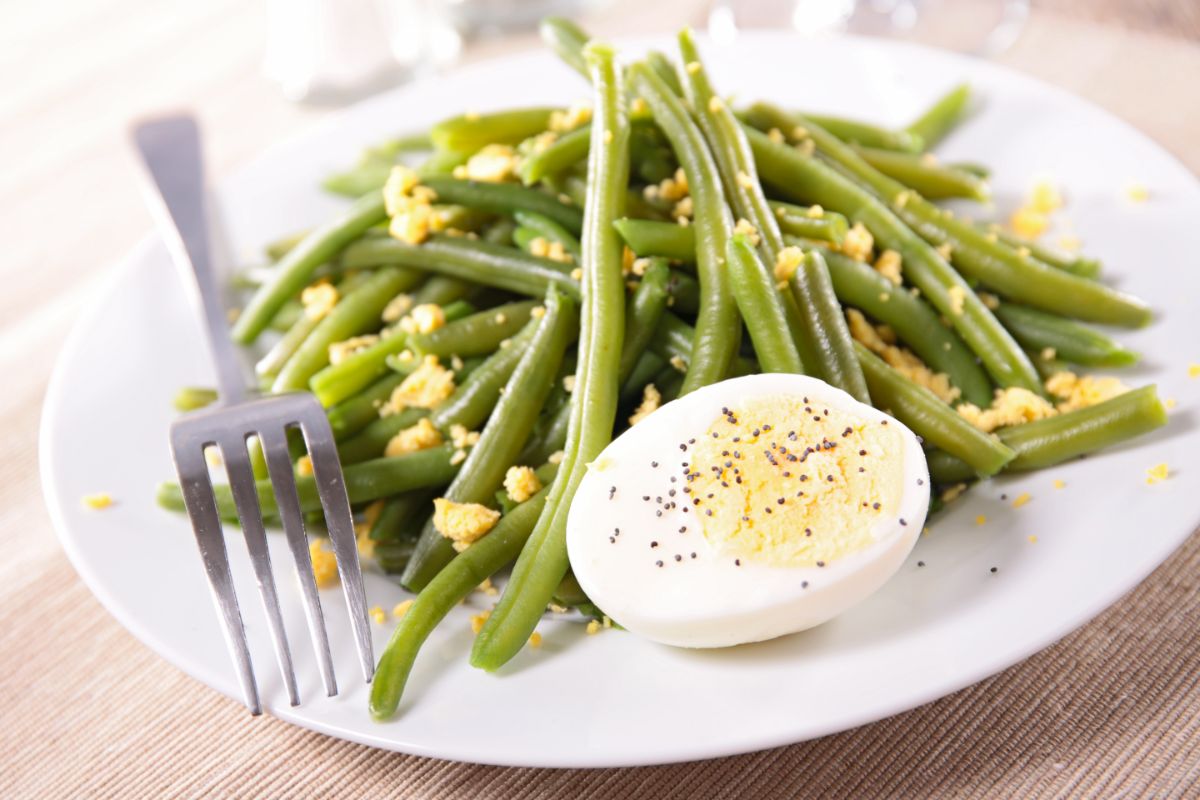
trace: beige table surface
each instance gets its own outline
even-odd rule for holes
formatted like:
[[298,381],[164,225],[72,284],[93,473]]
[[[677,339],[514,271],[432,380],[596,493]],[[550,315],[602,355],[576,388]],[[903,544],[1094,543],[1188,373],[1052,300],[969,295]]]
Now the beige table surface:
[[[73,0],[0,5],[0,161],[0,363],[5,389],[0,395],[0,632],[0,797],[549,797],[994,796],[1198,797],[1200,787],[1200,537],[1194,537],[1146,582],[1095,621],[1034,657],[983,683],[898,717],[825,739],[746,756],[659,768],[583,771],[484,768],[385,753],[309,733],[270,718],[249,719],[240,706],[189,679],[136,641],[108,616],[79,581],[56,542],[42,503],[36,469],[37,428],[46,381],[65,334],[112,264],[149,229],[122,143],[124,125],[139,111],[184,106],[196,109],[207,127],[213,172],[219,176],[329,112],[286,104],[257,71],[265,22],[263,4],[234,0]],[[1002,62],[1080,93],[1133,123],[1200,172],[1200,5],[1194,1],[1047,0]],[[695,3],[629,3],[594,25],[601,33],[669,29],[685,18],[696,22]],[[473,56],[523,46],[520,40],[478,47]]]

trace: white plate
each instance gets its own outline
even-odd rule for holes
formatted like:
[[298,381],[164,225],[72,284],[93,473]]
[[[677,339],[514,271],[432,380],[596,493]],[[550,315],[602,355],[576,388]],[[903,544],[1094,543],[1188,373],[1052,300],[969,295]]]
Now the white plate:
[[[940,515],[896,578],[864,606],[816,630],[768,643],[711,653],[667,649],[612,630],[588,637],[576,623],[544,622],[544,647],[522,653],[498,676],[467,667],[470,608],[456,609],[427,644],[414,670],[398,721],[378,725],[369,719],[339,595],[325,592],[343,694],[322,699],[293,580],[280,581],[305,704],[289,708],[267,646],[253,650],[266,705],[276,716],[327,734],[398,751],[465,761],[534,766],[619,766],[711,757],[781,745],[861,725],[939,698],[1019,661],[1086,622],[1140,581],[1187,537],[1200,518],[1194,493],[1200,468],[1200,438],[1194,413],[1200,381],[1187,379],[1187,362],[1200,360],[1200,274],[1191,263],[1200,247],[1200,188],[1186,169],[1129,126],[1068,94],[986,63],[905,45],[854,39],[805,40],[772,34],[745,36],[729,49],[704,48],[721,91],[899,124],[952,83],[967,79],[987,101],[983,111],[943,146],[945,157],[975,158],[993,165],[1001,208],[1010,208],[1038,172],[1050,173],[1067,188],[1067,216],[1116,284],[1152,301],[1162,316],[1152,327],[1120,336],[1146,356],[1130,382],[1158,381],[1163,395],[1180,401],[1168,427],[1136,444],[1042,473],[992,481]],[[161,243],[154,237],[133,251],[76,329],[58,364],[46,402],[41,442],[44,489],[63,545],[80,574],[106,607],[142,641],[189,674],[234,698],[238,693],[187,521],[154,506],[154,484],[173,475],[166,444],[172,392],[180,385],[211,382],[196,322]],[[268,153],[222,184],[220,197],[237,253],[252,253],[264,242],[326,218],[339,204],[314,188],[323,174],[352,162],[359,146],[461,111],[586,98],[580,79],[542,52],[472,66],[438,80],[383,95]],[[252,642],[267,643],[244,550],[231,547]],[[369,600],[388,609],[405,595],[382,575],[369,575]],[[81,508],[82,494],[109,491],[118,503],[102,513]],[[1134,179],[1150,187],[1151,202],[1134,206],[1122,191]],[[1160,461],[1173,467],[1171,480],[1148,487],[1144,471]],[[1019,510],[998,498],[1027,491],[1034,499]],[[281,539],[271,542],[277,565],[289,564]],[[391,626],[375,626],[377,653]]]

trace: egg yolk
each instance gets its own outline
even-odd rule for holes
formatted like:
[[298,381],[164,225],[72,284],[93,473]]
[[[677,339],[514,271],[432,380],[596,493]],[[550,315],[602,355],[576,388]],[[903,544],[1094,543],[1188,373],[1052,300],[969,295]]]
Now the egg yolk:
[[898,511],[902,491],[904,438],[896,425],[883,420],[869,420],[800,396],[776,395],[747,400],[737,407],[725,408],[691,449],[688,492],[707,541],[725,555],[760,563],[788,567],[822,566],[873,544],[875,522]]

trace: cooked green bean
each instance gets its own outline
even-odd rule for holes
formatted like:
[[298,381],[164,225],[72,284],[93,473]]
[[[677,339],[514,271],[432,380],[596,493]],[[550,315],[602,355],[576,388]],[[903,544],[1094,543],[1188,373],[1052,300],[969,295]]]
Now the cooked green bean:
[[1096,278],[1101,274],[1102,264],[1098,259],[1082,257],[1073,257],[1056,251],[1037,242],[1023,238],[1006,230],[999,224],[992,223],[980,226],[986,234],[995,234],[1000,240],[1018,251],[1022,248],[1027,249],[1033,258],[1051,266],[1086,278]]
[[273,262],[277,261],[293,249],[309,235],[310,231],[304,230],[280,238],[269,243],[264,247],[264,251],[268,258]]
[[[452,463],[453,448],[445,445],[390,458],[381,458],[347,466],[343,469],[349,501],[355,505],[418,489],[443,485],[452,480],[459,467]],[[323,508],[313,476],[299,476],[295,481],[302,512],[319,512]],[[159,505],[170,510],[185,511],[179,485],[174,482],[165,482],[159,485],[156,499]],[[238,519],[229,485],[219,484],[212,487],[222,519],[232,521]],[[277,518],[278,510],[270,479],[259,479],[257,485],[262,515]]]
[[361,392],[329,408],[327,413],[335,438],[342,440],[354,435],[379,418],[379,407],[388,400],[396,388],[406,376],[395,373],[388,373]]
[[415,540],[421,529],[413,525],[414,520],[425,514],[433,498],[433,493],[428,490],[415,490],[400,494],[387,500],[368,532],[368,538],[375,542],[393,542],[403,538]]
[[690,264],[696,262],[695,233],[692,226],[682,226],[672,222],[661,222],[649,220],[623,218],[615,221],[614,225],[625,242],[638,257],[651,257],[658,256]]
[[612,222],[621,215],[629,171],[628,125],[622,105],[622,81],[612,48],[591,43],[584,51],[594,89],[592,137],[589,156],[588,187],[583,237],[584,280],[578,365],[568,435],[560,476],[554,483],[537,525],[522,549],[502,597],[474,642],[471,664],[493,671],[508,661],[525,644],[568,566],[565,538],[566,518],[574,493],[588,466],[611,440],[618,399],[618,375],[624,326],[624,284],[622,274],[622,247]]
[[579,297],[578,282],[570,276],[571,265],[527,254],[515,248],[462,238],[438,236],[420,245],[410,245],[390,237],[362,240],[347,248],[342,260],[348,267],[392,264],[430,271],[467,280],[537,298],[543,297],[547,289],[553,286],[573,297]]
[[737,234],[729,238],[726,253],[726,269],[737,306],[748,329],[759,361],[764,372],[803,374],[805,370],[790,333],[774,280],[763,267],[754,246],[745,234]]
[[[387,372],[390,357],[407,349],[409,338],[404,332],[394,330],[386,333],[379,340],[348,356],[338,363],[327,365],[310,378],[309,387],[325,407],[329,407],[358,393]],[[474,311],[474,307],[466,301],[456,300],[443,307],[444,318],[450,322],[460,320]],[[453,291],[444,291],[444,295],[449,296]]]
[[934,310],[924,300],[897,286],[870,266],[828,248],[814,247],[825,259],[836,295],[843,304],[855,307],[882,323],[889,325],[903,342],[933,370],[947,375],[951,384],[959,389],[963,400],[986,408],[994,397],[992,384],[970,350],[952,329],[943,324]]
[[680,100],[662,80],[644,64],[635,64],[630,69],[630,75],[635,89],[646,102],[669,140],[687,176],[694,208],[697,261],[700,282],[701,296],[687,376],[682,390],[684,394],[726,377],[737,349],[740,332],[736,304],[732,301],[723,267],[726,242],[734,221],[725,203],[719,173],[702,135]]
[[825,164],[786,145],[776,143],[759,131],[747,130],[763,177],[781,192],[809,195],[825,207],[834,209],[864,223],[882,245],[901,254],[906,276],[947,319],[975,354],[979,356],[990,375],[1001,386],[1019,386],[1040,393],[1043,387],[1036,371],[1024,353],[960,275],[927,243],[915,234],[882,203],[863,188]]
[[235,341],[241,344],[250,344],[265,329],[277,311],[290,299],[302,290],[318,267],[336,256],[351,242],[358,238],[370,228],[387,219],[382,194],[372,193],[361,198],[342,214],[311,232],[280,260],[270,280],[259,288],[237,319],[232,332]]
[[1010,448],[976,428],[930,391],[905,377],[859,343],[855,342],[854,348],[862,364],[875,406],[893,415],[929,443],[959,457],[983,476],[993,475],[1016,456]]
[[365,163],[345,171],[331,174],[322,180],[321,187],[330,193],[349,198],[357,198],[382,189],[388,178],[393,165],[385,163]]
[[565,251],[577,262],[580,256],[580,244],[577,237],[557,222],[541,214],[533,212],[519,210],[514,213],[514,217],[520,226],[533,231],[539,236],[550,242],[557,242],[562,245]]
[[529,320],[532,311],[540,305],[538,301],[529,300],[504,304],[457,320],[429,333],[408,335],[408,347],[418,355],[433,355],[444,359],[456,355],[463,358],[491,354],[499,348],[501,342],[514,336],[521,331]]
[[[835,162],[881,201],[888,204],[911,229],[935,246],[950,245],[953,264],[967,277],[976,280],[1012,300],[1076,319],[1130,326],[1140,326],[1149,322],[1152,315],[1147,306],[1139,300],[1104,285],[1052,267],[1034,259],[1031,254],[1014,248],[936,206],[874,169],[835,136],[808,121],[795,117],[816,144],[817,150]],[[765,104],[756,104],[748,114],[760,124],[770,124],[788,116]]]
[[618,370],[618,380],[623,386],[653,338],[667,306],[668,294],[668,283],[672,275],[663,260],[653,259],[642,275],[637,287],[627,300],[622,350]]
[[488,534],[457,555],[434,577],[424,587],[399,622],[380,657],[371,688],[369,707],[373,719],[384,720],[390,718],[397,710],[412,666],[424,641],[447,614],[483,582],[517,557],[533,529],[544,507],[550,490],[545,488],[504,515]]
[[177,411],[184,412],[194,411],[212,404],[218,397],[216,390],[204,387],[183,387],[176,392],[173,401],[173,406]]
[[990,200],[990,189],[985,181],[973,174],[939,162],[930,153],[914,154],[857,146],[854,151],[878,171],[931,200],[961,198],[984,202]]
[[[573,341],[577,323],[576,304],[569,298],[551,289],[545,301],[546,312],[540,321],[526,350],[508,381],[476,444],[472,447],[458,474],[442,495],[447,500],[457,503],[489,503],[526,442],[553,383],[567,347]],[[411,591],[419,591],[455,557],[455,548],[430,521],[422,530],[416,549],[401,577],[401,584]]]
[[274,392],[298,391],[307,388],[309,379],[329,363],[329,345],[377,328],[384,308],[399,293],[415,285],[422,277],[420,272],[409,269],[388,267],[376,271],[368,280],[343,297],[317,325],[279,372],[272,386]]
[[1050,347],[1060,359],[1076,364],[1099,367],[1115,367],[1132,365],[1138,362],[1138,354],[1123,347],[1098,331],[1083,324],[1034,309],[1011,304],[1003,303],[996,311],[997,316],[1023,346],[1038,353]]
[[[816,123],[842,140],[864,146],[900,152],[916,153],[925,149],[925,143],[920,137],[906,130],[894,130],[870,123],[834,116],[804,113],[802,117]],[[786,128],[781,128],[782,132],[790,137],[794,124]]]
[[514,144],[547,129],[550,116],[554,108],[525,108],[484,114],[468,113],[444,120],[433,127],[430,132],[430,138],[437,149],[453,152],[471,154],[489,144]]
[[946,93],[905,128],[907,132],[920,139],[925,149],[931,149],[943,139],[964,117],[970,100],[970,87],[966,84],[960,84]]
[[522,210],[538,213],[555,221],[577,236],[581,229],[582,213],[577,207],[563,203],[552,195],[532,188],[510,183],[494,183],[464,180],[442,176],[431,176],[422,180],[423,184],[433,189],[439,202],[459,205],[496,214],[510,214]]
[[430,415],[427,409],[410,407],[386,416],[379,416],[377,408],[375,418],[356,433],[338,444],[339,457],[343,465],[367,461],[382,456],[389,441],[400,431],[417,423],[422,418]]
[[587,157],[590,134],[590,125],[584,125],[560,135],[547,145],[535,150],[522,158],[517,167],[517,173],[526,187],[537,183],[547,176],[556,174],[578,163]]
[[[828,267],[820,252],[810,251],[804,254],[789,282],[798,307],[813,310],[804,316],[805,337],[816,354],[812,368],[828,383],[842,389],[861,402],[870,403],[871,399],[862,369],[858,366],[852,340],[834,290]],[[828,318],[836,314],[838,325]],[[855,368],[849,367],[852,360]]]
[[796,205],[779,201],[771,201],[769,204],[777,220],[779,227],[783,234],[817,241],[828,242],[840,245],[849,229],[848,221],[844,216],[835,212]]
[[640,402],[646,384],[653,382],[654,377],[667,365],[666,360],[648,348],[637,361],[622,385],[620,397],[622,404]]
[[539,33],[543,41],[569,66],[585,78],[589,78],[588,69],[583,56],[583,49],[587,45],[589,37],[581,28],[572,21],[562,17],[550,16],[542,19],[539,25]]
[[656,50],[651,50],[646,53],[645,60],[647,64],[671,90],[676,95],[682,97],[684,93],[683,88],[674,65],[669,57],[660,51]]
[[[996,433],[1000,440],[1017,454],[1005,467],[1006,471],[1024,471],[1049,467],[1140,436],[1167,424],[1167,413],[1159,399],[1154,385],[1148,385],[1124,393],[1097,404],[1032,422],[1000,429]],[[929,455],[930,476],[940,483],[951,483],[964,480],[971,467],[946,452],[934,452]]]

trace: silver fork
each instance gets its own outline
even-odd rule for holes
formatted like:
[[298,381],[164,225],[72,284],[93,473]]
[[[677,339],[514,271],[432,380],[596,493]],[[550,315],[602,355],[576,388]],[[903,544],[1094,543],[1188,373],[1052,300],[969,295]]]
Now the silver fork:
[[220,450],[264,607],[277,660],[293,707],[301,703],[273,575],[256,485],[248,450],[251,437],[255,437],[263,451],[278,510],[299,577],[308,624],[323,681],[329,697],[337,693],[330,646],[317,589],[288,446],[288,428],[299,428],[306,444],[348,608],[364,677],[369,682],[375,667],[356,540],[346,488],[331,428],[319,402],[307,392],[249,398],[235,347],[230,336],[212,255],[200,131],[192,116],[178,115],[144,121],[133,128],[133,138],[151,180],[152,209],[177,266],[191,275],[200,301],[209,348],[216,367],[219,402],[179,419],[170,427],[171,448],[187,509],[247,706],[253,714],[261,714],[261,703],[230,568],[220,519],[204,450],[215,446]]

